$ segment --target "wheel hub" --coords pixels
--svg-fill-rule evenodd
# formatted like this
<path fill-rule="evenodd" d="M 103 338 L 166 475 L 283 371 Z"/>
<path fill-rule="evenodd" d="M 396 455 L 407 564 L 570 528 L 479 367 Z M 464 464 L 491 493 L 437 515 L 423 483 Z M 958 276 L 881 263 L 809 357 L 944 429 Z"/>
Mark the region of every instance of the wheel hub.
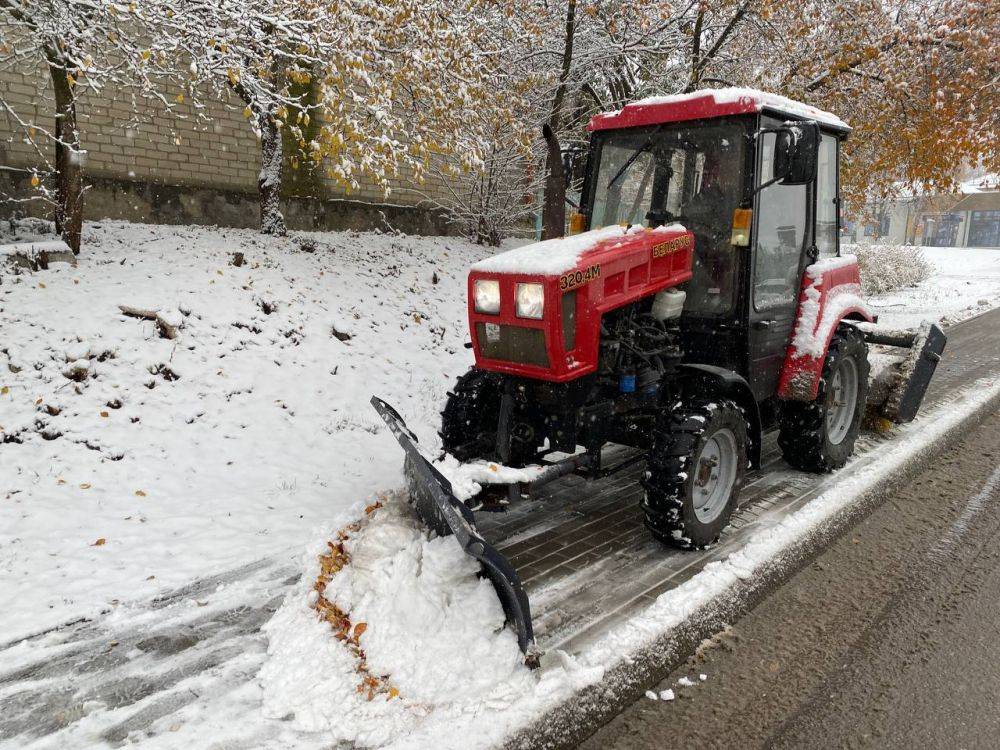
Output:
<path fill-rule="evenodd" d="M 826 422 L 827 437 L 831 444 L 838 445 L 844 440 L 848 433 L 854 420 L 856 410 L 859 385 L 859 375 L 857 365 L 853 359 L 845 358 L 832 376 L 827 397 Z"/>
<path fill-rule="evenodd" d="M 707 438 L 697 458 L 693 485 L 693 501 L 694 509 L 699 521 L 703 523 L 710 523 L 718 517 L 728 504 L 738 471 L 737 460 L 736 438 L 731 430 L 725 428 L 717 431 Z"/>

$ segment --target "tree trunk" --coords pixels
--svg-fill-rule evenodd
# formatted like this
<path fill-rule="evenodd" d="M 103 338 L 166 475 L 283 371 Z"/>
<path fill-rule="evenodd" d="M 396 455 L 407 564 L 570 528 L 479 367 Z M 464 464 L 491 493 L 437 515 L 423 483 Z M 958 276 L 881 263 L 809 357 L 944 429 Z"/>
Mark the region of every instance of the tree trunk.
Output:
<path fill-rule="evenodd" d="M 705 10 L 705 6 L 701 6 L 697 15 L 692 34 L 692 43 L 689 82 L 684 92 L 692 92 L 699 88 L 702 67 L 701 52 L 701 41 Z"/>
<path fill-rule="evenodd" d="M 567 8 L 564 37 L 564 45 L 559 82 L 554 95 L 549 120 L 543 127 L 543 135 L 547 146 L 545 166 L 546 171 L 544 187 L 542 239 L 549 239 L 561 237 L 565 234 L 565 210 L 566 184 L 561 152 L 557 133 L 561 123 L 563 101 L 566 95 L 567 85 L 572 68 L 575 33 L 575 19 L 577 0 L 567 0 Z"/>
<path fill-rule="evenodd" d="M 565 197 L 566 187 L 563 163 L 558 138 L 550 126 L 546 123 L 543 127 L 543 135 L 547 146 L 545 167 L 546 171 L 544 187 L 543 222 L 542 239 L 548 239 L 562 237 L 565 232 Z"/>
<path fill-rule="evenodd" d="M 275 118 L 269 113 L 263 113 L 258 119 L 261 135 L 261 167 L 258 182 L 260 209 L 260 231 L 264 234 L 282 236 L 286 235 L 286 227 L 280 208 L 280 198 L 282 175 L 282 138 Z"/>
<path fill-rule="evenodd" d="M 50 58 L 49 66 L 53 84 L 56 113 L 55 128 L 56 205 L 54 218 L 56 229 L 75 255 L 80 253 L 83 207 L 83 182 L 80 141 L 74 93 L 69 79 L 66 65 L 61 61 Z"/>

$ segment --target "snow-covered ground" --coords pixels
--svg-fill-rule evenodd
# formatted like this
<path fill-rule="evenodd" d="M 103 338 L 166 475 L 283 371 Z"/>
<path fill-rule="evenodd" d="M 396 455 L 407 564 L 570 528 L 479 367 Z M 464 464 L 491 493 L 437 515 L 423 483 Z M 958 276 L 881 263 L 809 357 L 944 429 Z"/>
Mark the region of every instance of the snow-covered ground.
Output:
<path fill-rule="evenodd" d="M 273 554 L 297 559 L 312 530 L 355 502 L 401 481 L 399 449 L 368 402 L 373 393 L 388 399 L 416 425 L 434 425 L 445 390 L 470 363 L 465 316 L 465 267 L 487 253 L 463 240 L 346 233 L 309 235 L 319 246 L 311 253 L 289 240 L 264 239 L 252 231 L 106 223 L 88 225 L 78 267 L 52 263 L 50 270 L 18 276 L 5 273 L 0 288 L 0 601 L 4 641 L 155 594 L 199 576 Z M 161 338 L 154 322 L 123 315 L 118 305 L 164 311 L 181 323 L 176 340 Z M 229 264 L 234 251 L 245 253 L 242 268 Z"/>
<path fill-rule="evenodd" d="M 923 320 L 942 321 L 950 324 L 973 316 L 1000 305 L 1000 249 L 933 247 L 924 247 L 919 250 L 934 269 L 932 277 L 915 287 L 900 290 L 874 298 L 870 301 L 881 325 L 897 328 L 917 327 Z"/>
<path fill-rule="evenodd" d="M 612 636 L 582 665 L 551 655 L 539 680 L 510 665 L 510 635 L 492 633 L 497 614 L 458 550 L 421 538 L 394 504 L 376 511 L 343 541 L 353 569 L 337 571 L 330 595 L 357 622 L 397 620 L 419 605 L 402 599 L 402 591 L 422 590 L 429 598 L 457 588 L 477 606 L 478 635 L 450 620 L 448 598 L 430 609 L 451 646 L 486 648 L 501 679 L 458 701 L 456 691 L 438 690 L 455 654 L 423 654 L 427 669 L 406 672 L 403 660 L 423 646 L 389 630 L 347 633 L 364 647 L 372 675 L 401 681 L 405 702 L 381 694 L 379 706 L 343 693 L 343 676 L 358 672 L 329 623 L 314 618 L 317 553 L 373 499 L 400 484 L 400 450 L 367 402 L 373 392 L 391 401 L 432 447 L 438 410 L 448 387 L 471 362 L 465 320 L 465 270 L 488 252 L 461 240 L 350 233 L 308 234 L 315 247 L 245 231 L 105 223 L 87 225 L 80 263 L 18 276 L 4 273 L 0 291 L 0 600 L 6 642 L 78 617 L 123 609 L 196 578 L 268 557 L 286 560 L 305 575 L 268 628 L 272 654 L 258 678 L 264 709 L 274 720 L 295 712 L 296 730 L 317 731 L 325 740 L 400 741 L 430 713 L 449 722 L 477 714 L 514 723 L 598 677 L 605 662 L 619 652 L 625 632 Z M 938 273 L 922 285 L 872 301 L 884 324 L 904 327 L 928 319 L 967 317 L 1000 302 L 1000 250 L 926 249 Z M 754 569 L 749 557 L 732 562 L 657 603 L 657 629 L 669 613 L 689 611 L 699 596 Z M 123 314 L 119 306 L 158 311 L 178 336 L 165 339 L 155 322 Z M 353 547 L 352 534 L 371 536 L 377 553 Z M 443 726 L 430 723 L 419 737 L 442 739 Z M 174 740 L 197 744 L 197 737 L 181 731 Z M 230 265 L 233 252 L 244 253 L 245 266 Z M 770 554 L 776 541 L 769 537 L 760 548 Z M 638 639 L 645 625 L 627 629 Z"/>

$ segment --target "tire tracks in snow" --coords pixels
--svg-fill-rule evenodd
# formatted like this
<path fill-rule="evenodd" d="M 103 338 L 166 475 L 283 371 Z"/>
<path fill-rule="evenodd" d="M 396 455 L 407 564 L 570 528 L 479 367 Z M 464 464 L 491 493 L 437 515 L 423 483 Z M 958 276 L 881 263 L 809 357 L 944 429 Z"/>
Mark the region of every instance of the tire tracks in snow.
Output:
<path fill-rule="evenodd" d="M 279 606 L 289 585 L 298 578 L 295 569 L 271 560 L 260 560 L 238 569 L 195 581 L 146 603 L 123 605 L 98 620 L 77 622 L 12 642 L 0 654 L 0 662 L 15 662 L 18 666 L 0 671 L 0 746 L 20 748 L 43 739 L 42 746 L 74 746 L 62 733 L 82 724 L 113 747 L 143 736 L 153 723 L 210 694 L 235 690 L 252 680 L 266 652 L 266 641 L 259 629 Z"/>

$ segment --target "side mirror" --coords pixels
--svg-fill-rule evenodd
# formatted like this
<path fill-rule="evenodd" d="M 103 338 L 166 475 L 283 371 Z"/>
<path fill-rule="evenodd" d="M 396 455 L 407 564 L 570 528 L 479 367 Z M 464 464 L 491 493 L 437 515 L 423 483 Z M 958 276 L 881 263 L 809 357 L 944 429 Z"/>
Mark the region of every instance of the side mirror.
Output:
<path fill-rule="evenodd" d="M 820 136 L 818 124 L 814 121 L 786 121 L 776 131 L 774 174 L 782 185 L 800 185 L 812 182 L 816 177 Z"/>

